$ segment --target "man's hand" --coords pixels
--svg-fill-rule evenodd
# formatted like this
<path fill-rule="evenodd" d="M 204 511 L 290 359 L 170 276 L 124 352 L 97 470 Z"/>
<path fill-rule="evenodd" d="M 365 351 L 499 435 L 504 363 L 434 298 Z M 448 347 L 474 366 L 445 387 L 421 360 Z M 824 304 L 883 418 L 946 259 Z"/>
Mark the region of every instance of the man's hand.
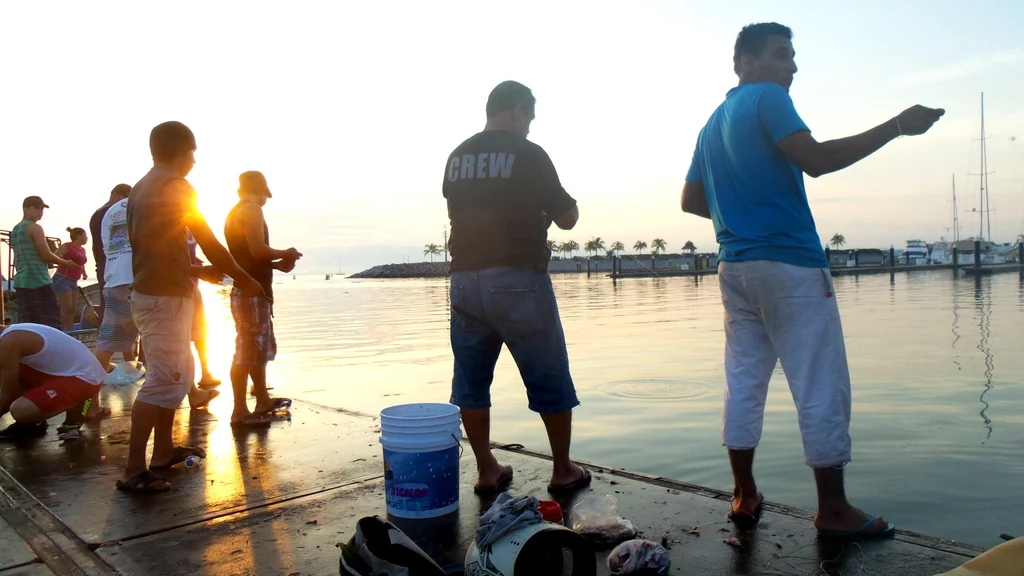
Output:
<path fill-rule="evenodd" d="M 271 264 L 274 268 L 282 272 L 288 273 L 292 271 L 295 267 L 295 260 L 290 260 L 283 259 Z"/>
<path fill-rule="evenodd" d="M 238 288 L 244 295 L 249 296 L 268 298 L 262 286 L 249 275 L 244 275 L 243 277 L 234 279 L 233 287 Z"/>
<path fill-rule="evenodd" d="M 915 105 L 899 114 L 895 119 L 898 123 L 900 132 L 906 136 L 912 136 L 924 134 L 944 115 L 945 110 L 925 107 L 921 105 Z"/>
<path fill-rule="evenodd" d="M 213 284 L 219 283 L 223 280 L 224 276 L 222 273 L 213 266 L 200 266 L 201 270 L 197 276 L 200 279 Z"/>
<path fill-rule="evenodd" d="M 290 272 L 295 268 L 296 261 L 304 255 L 293 247 L 284 251 L 286 255 L 276 262 L 272 264 L 274 268 L 285 273 Z"/>

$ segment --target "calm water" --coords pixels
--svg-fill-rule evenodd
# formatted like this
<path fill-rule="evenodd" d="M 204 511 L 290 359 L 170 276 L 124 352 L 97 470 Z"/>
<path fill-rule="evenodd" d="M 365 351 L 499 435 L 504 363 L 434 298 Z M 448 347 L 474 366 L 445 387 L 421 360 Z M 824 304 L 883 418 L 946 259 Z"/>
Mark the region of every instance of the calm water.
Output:
<path fill-rule="evenodd" d="M 1021 324 L 1024 319 L 1024 281 L 1015 274 L 954 280 L 948 271 L 836 278 L 854 385 L 854 461 L 848 469 L 848 492 L 856 504 L 910 529 L 978 545 L 995 545 L 999 531 L 1024 536 L 1024 357 Z M 607 278 L 554 277 L 573 370 L 582 404 L 576 413 L 574 453 L 583 459 L 731 490 L 731 477 L 720 439 L 724 338 L 718 279 L 655 278 L 626 280 L 615 285 Z M 346 280 L 309 276 L 279 279 L 275 285 L 279 357 L 270 367 L 270 381 L 278 393 L 329 406 L 375 413 L 389 404 L 448 400 L 452 361 L 448 340 L 448 301 L 446 280 Z M 773 380 L 755 472 L 768 499 L 808 509 L 816 508 L 811 473 L 804 465 L 795 411 L 781 367 Z M 493 387 L 493 439 L 548 450 L 540 419 L 527 410 L 525 391 L 508 352 L 499 361 Z M 207 285 L 215 369 L 225 376 L 234 334 L 224 294 Z"/>

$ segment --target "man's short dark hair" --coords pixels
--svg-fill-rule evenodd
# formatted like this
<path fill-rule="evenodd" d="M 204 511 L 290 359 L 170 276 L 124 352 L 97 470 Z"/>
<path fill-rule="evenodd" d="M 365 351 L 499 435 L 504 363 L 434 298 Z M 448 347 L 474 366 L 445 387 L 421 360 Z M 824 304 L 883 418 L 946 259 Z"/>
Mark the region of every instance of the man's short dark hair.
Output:
<path fill-rule="evenodd" d="M 486 107 L 486 112 L 488 119 L 507 110 L 511 110 L 519 106 L 526 115 L 533 117 L 536 100 L 529 88 L 519 82 L 511 81 L 504 81 L 496 86 L 489 95 Z"/>
<path fill-rule="evenodd" d="M 161 162 L 170 162 L 185 154 L 196 149 L 196 142 L 193 132 L 181 122 L 169 121 L 154 127 L 150 136 L 150 148 L 154 160 Z"/>
<path fill-rule="evenodd" d="M 766 47 L 769 36 L 782 36 L 792 40 L 792 32 L 790 28 L 774 22 L 749 24 L 740 31 L 737 37 L 734 49 L 734 72 L 739 74 L 741 69 L 741 56 L 746 53 L 759 57 Z"/>
<path fill-rule="evenodd" d="M 132 189 L 132 186 L 122 183 L 114 187 L 111 191 L 111 196 L 122 198 L 126 198 L 129 196 Z"/>

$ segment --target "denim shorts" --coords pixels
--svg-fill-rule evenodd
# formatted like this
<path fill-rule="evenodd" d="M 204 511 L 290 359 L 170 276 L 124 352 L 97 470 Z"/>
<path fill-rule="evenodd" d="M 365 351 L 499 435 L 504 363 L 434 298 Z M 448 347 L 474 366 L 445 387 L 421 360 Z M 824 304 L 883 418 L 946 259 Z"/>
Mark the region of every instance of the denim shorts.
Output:
<path fill-rule="evenodd" d="M 530 410 L 543 414 L 562 413 L 580 404 L 570 374 L 564 335 L 550 278 L 546 273 L 511 267 L 498 267 L 475 271 L 458 271 L 451 274 L 451 343 L 454 356 L 454 371 L 451 402 L 461 408 L 480 409 L 490 408 L 490 388 L 496 363 L 503 345 L 507 346 L 515 361 L 525 384 Z"/>
<path fill-rule="evenodd" d="M 69 292 L 76 292 L 78 288 L 78 280 L 69 278 L 56 272 L 52 278 L 53 288 L 56 293 Z"/>

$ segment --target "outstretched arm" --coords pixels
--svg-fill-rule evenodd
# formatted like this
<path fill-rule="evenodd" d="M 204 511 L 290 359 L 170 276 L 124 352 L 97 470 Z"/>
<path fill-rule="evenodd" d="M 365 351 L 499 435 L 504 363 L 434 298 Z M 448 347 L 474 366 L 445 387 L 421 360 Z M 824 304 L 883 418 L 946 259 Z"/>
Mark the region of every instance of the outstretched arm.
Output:
<path fill-rule="evenodd" d="M 897 137 L 919 135 L 927 132 L 944 113 L 944 109 L 933 109 L 918 105 L 904 111 L 899 115 L 867 131 L 857 135 L 818 143 L 807 130 L 797 131 L 778 142 L 778 148 L 804 172 L 814 178 L 846 168 L 872 154 Z"/>
<path fill-rule="evenodd" d="M 234 281 L 234 286 L 248 295 L 266 296 L 262 286 L 241 269 L 227 250 L 214 235 L 205 218 L 198 210 L 195 204 L 195 191 L 184 179 L 169 181 L 165 186 L 174 188 L 167 190 L 169 195 L 176 197 L 181 203 L 181 209 L 185 225 L 192 234 L 199 246 L 217 269 L 231 277 Z"/>
<path fill-rule="evenodd" d="M 51 252 L 49 246 L 46 242 L 45 236 L 41 227 L 37 224 L 32 223 L 28 228 L 27 233 L 41 259 L 46 263 L 73 268 L 79 267 L 74 262 L 62 258 Z"/>

